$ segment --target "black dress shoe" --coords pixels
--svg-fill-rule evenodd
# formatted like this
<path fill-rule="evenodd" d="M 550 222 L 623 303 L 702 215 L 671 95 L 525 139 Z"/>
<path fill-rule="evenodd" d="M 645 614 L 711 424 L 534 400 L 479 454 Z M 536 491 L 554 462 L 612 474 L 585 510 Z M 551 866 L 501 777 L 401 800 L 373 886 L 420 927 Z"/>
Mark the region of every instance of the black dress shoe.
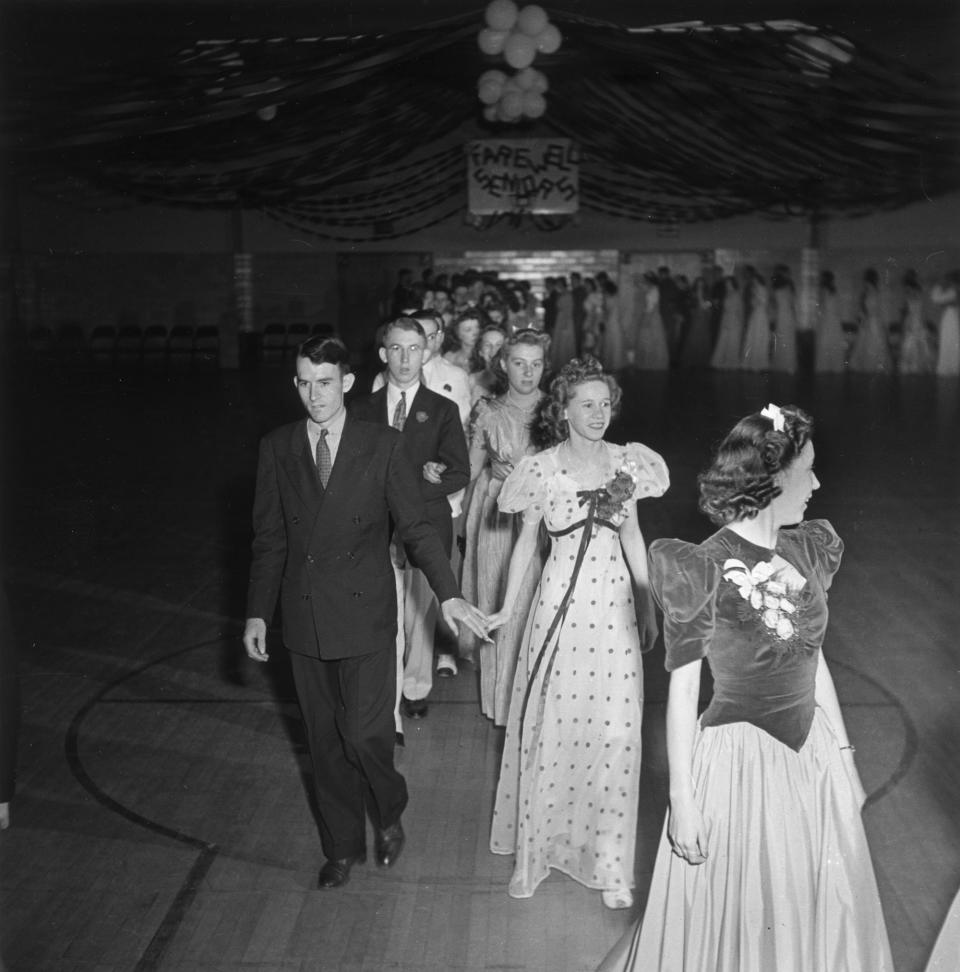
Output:
<path fill-rule="evenodd" d="M 403 714 L 412 719 L 420 719 L 426 717 L 428 706 L 426 699 L 412 700 L 404 696 L 402 698 L 402 710 Z"/>
<path fill-rule="evenodd" d="M 401 824 L 399 820 L 396 823 L 376 833 L 375 854 L 377 866 L 388 868 L 393 866 L 403 849 L 405 842 L 405 835 Z"/>
<path fill-rule="evenodd" d="M 366 853 L 339 859 L 328 859 L 320 870 L 318 878 L 318 887 L 331 889 L 340 887 L 346 884 L 349 879 L 352 865 L 366 862 Z"/>

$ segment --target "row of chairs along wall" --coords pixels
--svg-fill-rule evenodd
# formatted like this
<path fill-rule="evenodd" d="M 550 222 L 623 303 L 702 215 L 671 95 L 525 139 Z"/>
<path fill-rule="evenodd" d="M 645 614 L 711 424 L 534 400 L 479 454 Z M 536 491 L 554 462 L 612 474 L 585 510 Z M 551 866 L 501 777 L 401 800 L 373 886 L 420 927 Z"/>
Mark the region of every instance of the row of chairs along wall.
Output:
<path fill-rule="evenodd" d="M 32 362 L 39 365 L 54 363 L 110 368 L 136 368 L 141 367 L 165 369 L 215 368 L 219 366 L 221 333 L 217 325 L 175 325 L 169 328 L 162 325 L 98 325 L 89 330 L 79 323 L 65 322 L 54 328 L 42 325 L 30 327 L 17 349 Z M 274 323 L 265 326 L 262 332 L 240 332 L 240 364 L 282 364 L 294 356 L 297 346 L 313 334 L 335 335 L 335 329 L 330 324 Z"/>

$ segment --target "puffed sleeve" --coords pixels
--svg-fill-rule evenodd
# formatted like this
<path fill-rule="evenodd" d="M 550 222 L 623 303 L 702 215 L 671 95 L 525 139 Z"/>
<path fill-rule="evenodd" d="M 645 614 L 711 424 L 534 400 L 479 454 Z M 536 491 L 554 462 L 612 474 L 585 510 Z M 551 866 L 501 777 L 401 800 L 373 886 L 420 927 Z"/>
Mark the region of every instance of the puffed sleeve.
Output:
<path fill-rule="evenodd" d="M 652 542 L 649 552 L 649 573 L 652 592 L 664 615 L 664 639 L 666 651 L 665 669 L 671 671 L 704 657 L 708 653 L 715 624 L 717 590 L 721 576 L 721 569 L 700 547 L 676 539 L 662 539 Z"/>
<path fill-rule="evenodd" d="M 498 498 L 498 505 L 501 512 L 508 513 L 522 512 L 525 520 L 538 520 L 542 518 L 546 492 L 546 477 L 541 455 L 524 456 L 505 480 Z"/>
<path fill-rule="evenodd" d="M 624 459 L 628 462 L 635 464 L 638 470 L 638 482 L 633 496 L 634 500 L 638 500 L 662 495 L 669 487 L 669 474 L 666 464 L 660 455 L 643 444 L 637 443 L 628 443 L 624 448 Z"/>
<path fill-rule="evenodd" d="M 843 543 L 828 520 L 818 519 L 802 522 L 797 529 L 802 538 L 823 590 L 829 590 L 833 578 L 839 567 L 844 548 Z"/>
<path fill-rule="evenodd" d="M 475 404 L 471 412 L 468 427 L 468 442 L 471 447 L 485 445 L 492 417 L 492 412 L 488 399 L 480 398 Z"/>

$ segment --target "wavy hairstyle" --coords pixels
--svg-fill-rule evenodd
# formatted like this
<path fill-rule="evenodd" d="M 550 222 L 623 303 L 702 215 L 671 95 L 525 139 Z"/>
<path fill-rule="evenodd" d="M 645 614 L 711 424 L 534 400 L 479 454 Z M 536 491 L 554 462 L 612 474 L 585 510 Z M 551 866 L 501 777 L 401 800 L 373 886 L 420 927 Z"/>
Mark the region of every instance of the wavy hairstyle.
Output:
<path fill-rule="evenodd" d="M 523 328 L 507 336 L 503 344 L 491 362 L 491 370 L 495 377 L 494 388 L 494 394 L 499 396 L 507 392 L 509 385 L 504 363 L 511 349 L 520 346 L 540 347 L 543 351 L 544 366 L 543 377 L 547 375 L 549 364 L 548 356 L 551 339 L 547 333 L 533 328 Z"/>
<path fill-rule="evenodd" d="M 699 508 L 714 523 L 721 526 L 739 520 L 753 518 L 783 491 L 776 481 L 777 475 L 795 461 L 813 433 L 813 419 L 805 412 L 793 404 L 780 407 L 784 420 L 783 431 L 775 431 L 773 420 L 756 412 L 740 420 L 721 442 L 711 464 L 698 478 L 700 494 Z"/>
<path fill-rule="evenodd" d="M 622 393 L 619 385 L 612 375 L 605 373 L 600 362 L 589 354 L 583 357 L 569 360 L 551 381 L 548 394 L 544 399 L 532 428 L 532 440 L 538 447 L 543 448 L 560 443 L 569 437 L 569 428 L 563 413 L 573 396 L 578 385 L 591 381 L 600 381 L 606 383 L 610 391 L 611 401 L 611 418 L 617 417 Z"/>

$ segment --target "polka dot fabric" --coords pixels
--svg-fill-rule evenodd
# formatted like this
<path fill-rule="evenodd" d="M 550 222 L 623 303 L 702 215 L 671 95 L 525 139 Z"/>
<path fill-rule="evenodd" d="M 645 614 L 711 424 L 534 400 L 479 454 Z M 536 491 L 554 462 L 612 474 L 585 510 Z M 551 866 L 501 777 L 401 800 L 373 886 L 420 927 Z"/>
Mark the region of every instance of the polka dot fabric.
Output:
<path fill-rule="evenodd" d="M 641 751 L 643 672 L 630 575 L 621 550 L 618 532 L 598 526 L 588 547 L 566 617 L 553 639 L 558 641 L 552 667 L 545 663 L 533 674 L 536 659 L 571 578 L 583 530 L 554 537 L 528 621 L 512 694 L 491 835 L 491 848 L 494 853 L 515 854 L 516 862 L 508 893 L 517 898 L 529 897 L 554 867 L 594 890 L 632 889 Z M 581 487 L 565 470 L 557 447 L 523 460 L 504 485 L 500 499 L 501 509 L 543 519 L 551 531 L 563 530 L 585 516 L 576 494 Z M 638 443 L 623 447 L 607 445 L 611 476 L 628 456 L 642 470 L 635 498 L 662 495 L 669 481 L 661 457 Z"/>

